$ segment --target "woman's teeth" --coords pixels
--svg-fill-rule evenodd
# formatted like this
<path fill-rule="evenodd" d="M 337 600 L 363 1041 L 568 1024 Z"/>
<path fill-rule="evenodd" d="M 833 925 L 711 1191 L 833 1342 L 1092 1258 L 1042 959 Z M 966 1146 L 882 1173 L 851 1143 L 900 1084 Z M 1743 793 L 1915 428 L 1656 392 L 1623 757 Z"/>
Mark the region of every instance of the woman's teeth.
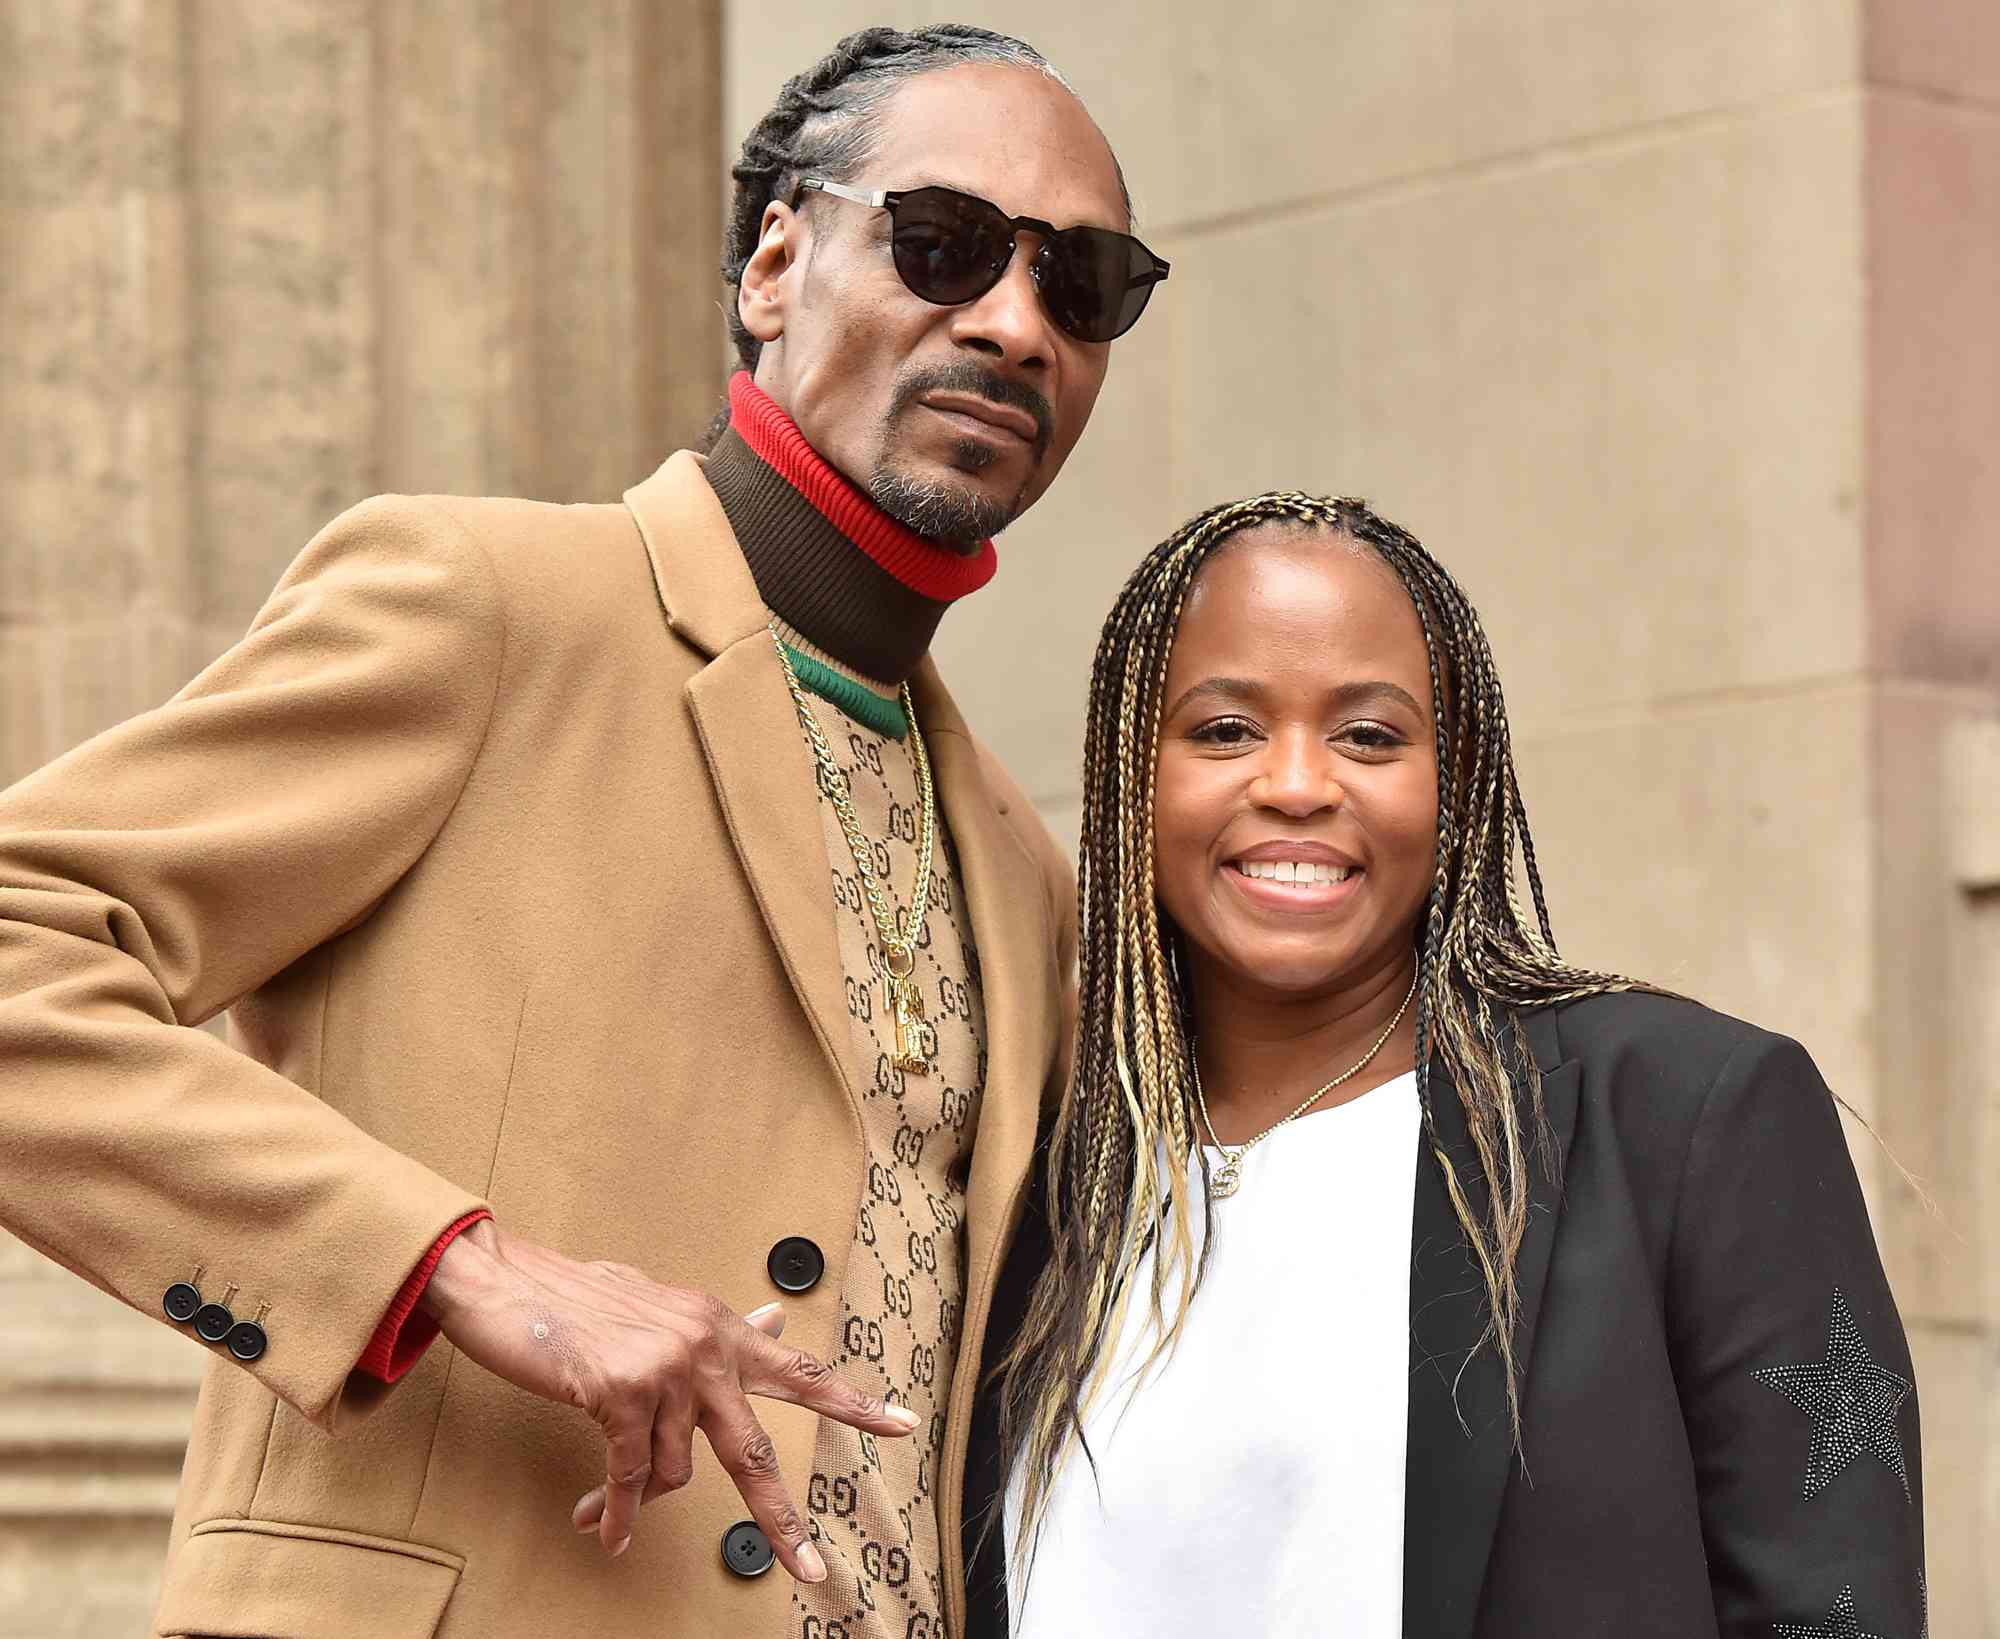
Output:
<path fill-rule="evenodd" d="M 1266 880 L 1303 885 L 1330 884 L 1341 882 L 1353 873 L 1354 867 L 1331 866 L 1312 862 L 1274 861 L 1236 861 L 1236 868 L 1244 875 Z"/>

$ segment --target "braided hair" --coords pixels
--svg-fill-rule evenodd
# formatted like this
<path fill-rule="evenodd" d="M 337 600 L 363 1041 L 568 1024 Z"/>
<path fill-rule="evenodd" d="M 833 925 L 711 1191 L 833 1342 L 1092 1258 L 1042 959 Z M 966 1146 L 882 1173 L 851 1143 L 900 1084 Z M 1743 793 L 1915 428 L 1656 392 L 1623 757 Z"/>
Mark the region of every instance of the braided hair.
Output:
<path fill-rule="evenodd" d="M 721 273 L 732 297 L 725 305 L 727 324 L 742 368 L 754 372 L 762 345 L 743 326 L 733 297 L 759 241 L 764 212 L 772 200 L 789 200 L 802 176 L 817 175 L 836 181 L 851 181 L 870 156 L 876 133 L 875 114 L 902 81 L 929 72 L 972 63 L 1005 64 L 1041 72 L 1074 94 L 1067 80 L 1033 47 L 1017 39 L 971 25 L 939 24 L 907 31 L 875 26 L 847 35 L 818 63 L 785 83 L 775 104 L 751 130 L 731 171 L 735 186 L 725 231 Z"/>
<path fill-rule="evenodd" d="M 1552 1155 L 1536 1065 L 1518 1034 L 1518 1010 L 1636 986 L 1633 981 L 1567 965 L 1558 956 L 1516 772 L 1499 678 L 1478 615 L 1456 581 L 1413 537 L 1357 500 L 1277 491 L 1205 511 L 1152 551 L 1127 582 L 1104 625 L 1094 662 L 1086 727 L 1080 890 L 1082 916 L 1079 1030 L 1072 1084 L 1050 1141 L 1048 1219 L 1053 1248 L 1014 1344 L 999 1365 L 1003 1450 L 1024 1465 L 1024 1528 L 1014 1550 L 1025 1559 L 1044 1516 L 1057 1468 L 1082 1435 L 1082 1414 L 1105 1383 L 1142 1260 L 1153 1256 L 1150 1302 L 1155 1344 L 1141 1374 L 1174 1343 L 1206 1263 L 1208 1236 L 1197 1261 L 1187 1170 L 1154 1161 L 1197 1153 L 1190 994 L 1179 968 L 1180 933 L 1164 917 L 1155 892 L 1154 782 L 1167 666 L 1186 597 L 1205 564 L 1238 533 L 1271 523 L 1348 538 L 1378 556 L 1402 583 L 1420 619 L 1434 697 L 1439 817 L 1433 877 L 1417 928 L 1416 1070 L 1425 1138 L 1487 1289 L 1490 1339 L 1504 1367 L 1514 1434 L 1519 1439 L 1516 1258 L 1527 1226 L 1531 1158 Z M 1432 1112 L 1433 1058 L 1457 1091 L 1486 1188 L 1484 1210 L 1476 1206 L 1439 1139 Z M 1516 888 L 1516 845 L 1534 911 L 1524 908 Z M 1170 1319 L 1164 1311 L 1171 1263 L 1178 1295 Z"/>

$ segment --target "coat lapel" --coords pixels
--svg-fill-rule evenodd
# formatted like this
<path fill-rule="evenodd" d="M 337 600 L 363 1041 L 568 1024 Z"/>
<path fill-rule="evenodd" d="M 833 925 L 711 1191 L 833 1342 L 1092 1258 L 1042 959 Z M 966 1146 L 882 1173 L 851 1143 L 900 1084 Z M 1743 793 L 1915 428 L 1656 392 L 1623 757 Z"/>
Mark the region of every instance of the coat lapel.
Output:
<path fill-rule="evenodd" d="M 986 1013 L 988 1064 L 967 1195 L 966 1314 L 982 1313 L 1011 1209 L 1033 1153 L 1038 1109 L 1061 1004 L 1053 973 L 1057 940 L 1040 871 L 1004 815 L 980 765 L 980 753 L 929 659 L 925 659 L 911 684 L 933 766 L 940 806 L 955 847 L 975 938 Z"/>
<path fill-rule="evenodd" d="M 1488 1311 L 1484 1283 L 1452 1210 L 1441 1169 L 1425 1144 L 1418 1157 L 1412 1236 L 1411 1357 L 1406 1484 L 1404 1631 L 1415 1639 L 1467 1639 L 1473 1628 L 1504 1491 L 1515 1460 L 1503 1375 L 1493 1346 L 1476 1347 Z M 1537 1164 L 1531 1187 L 1531 1216 L 1515 1269 L 1522 1309 L 1517 1354 L 1525 1398 L 1537 1320 L 1559 1208 L 1559 1164 L 1553 1176 Z M 1580 1064 L 1562 1059 L 1554 1012 L 1546 1007 L 1523 1014 L 1523 1026 L 1542 1077 L 1544 1103 L 1559 1157 L 1566 1159 L 1576 1117 Z M 1462 1108 L 1451 1082 L 1438 1075 L 1429 1094 L 1438 1137 L 1476 1211 L 1483 1210 L 1486 1196 Z"/>
<path fill-rule="evenodd" d="M 711 659 L 684 690 L 727 828 L 772 940 L 830 1062 L 844 1080 L 849 1025 L 837 933 L 820 839 L 821 823 L 812 761 L 766 630 L 766 608 L 697 457 L 682 451 L 625 496 L 649 556 L 663 612 L 672 630 Z M 1007 1212 L 1032 1153 L 1044 1058 L 1060 1014 L 1052 972 L 1056 944 L 1040 872 L 998 807 L 961 714 L 927 658 L 911 681 L 941 809 L 956 848 L 981 970 L 987 1018 L 988 1067 L 967 1198 L 967 1300 L 983 1299 L 972 1283 L 991 1279 Z"/>
<path fill-rule="evenodd" d="M 841 958 L 824 856 L 815 770 L 767 630 L 765 606 L 697 457 L 682 451 L 625 496 L 649 555 L 668 625 L 711 661 L 688 681 L 684 690 L 726 826 L 744 875 L 788 976 L 830 1064 L 846 1086 L 849 1032 Z"/>

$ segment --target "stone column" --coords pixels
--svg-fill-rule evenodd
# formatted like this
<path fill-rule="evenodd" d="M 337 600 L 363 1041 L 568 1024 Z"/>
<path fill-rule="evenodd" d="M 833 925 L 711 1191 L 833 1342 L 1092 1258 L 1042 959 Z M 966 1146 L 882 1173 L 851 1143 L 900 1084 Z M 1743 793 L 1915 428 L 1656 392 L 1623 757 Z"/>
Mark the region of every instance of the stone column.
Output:
<path fill-rule="evenodd" d="M 1986 0 L 1948 0 L 1920 9 L 1869 0 L 1864 15 L 1862 200 L 1864 209 L 1868 740 L 1872 981 L 1866 1018 L 1876 1062 L 1874 1122 L 1892 1154 L 1921 1180 L 1928 1201 L 1877 1160 L 1878 1230 L 1916 1358 L 1923 1412 L 1932 1633 L 2000 1637 L 2000 1411 L 2000 1261 L 1992 1250 L 2000 1219 L 2000 695 L 2000 245 L 2000 12 Z"/>
<path fill-rule="evenodd" d="M 716 317 L 720 0 L 441 0 L 415 7 L 386 0 L 0 0 L 0 585 L 0 785 L 165 696 L 238 635 L 287 561 L 340 508 L 385 488 L 609 499 L 699 432 L 721 394 Z M 4 1236 L 0 1240 L 0 1639 L 137 1632 L 149 1612 L 201 1355 Z"/>

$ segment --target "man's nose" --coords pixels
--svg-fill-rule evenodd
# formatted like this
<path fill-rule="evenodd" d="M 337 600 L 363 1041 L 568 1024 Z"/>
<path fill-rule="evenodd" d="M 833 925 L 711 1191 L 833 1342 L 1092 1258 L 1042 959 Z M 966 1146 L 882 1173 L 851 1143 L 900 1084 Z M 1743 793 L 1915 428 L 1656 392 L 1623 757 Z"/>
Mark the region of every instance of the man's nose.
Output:
<path fill-rule="evenodd" d="M 954 311 L 953 340 L 995 358 L 997 362 L 1020 368 L 1045 368 L 1054 355 L 1054 336 L 1031 269 L 1041 243 L 1037 235 L 1023 233 L 1000 281 L 980 298 Z"/>

